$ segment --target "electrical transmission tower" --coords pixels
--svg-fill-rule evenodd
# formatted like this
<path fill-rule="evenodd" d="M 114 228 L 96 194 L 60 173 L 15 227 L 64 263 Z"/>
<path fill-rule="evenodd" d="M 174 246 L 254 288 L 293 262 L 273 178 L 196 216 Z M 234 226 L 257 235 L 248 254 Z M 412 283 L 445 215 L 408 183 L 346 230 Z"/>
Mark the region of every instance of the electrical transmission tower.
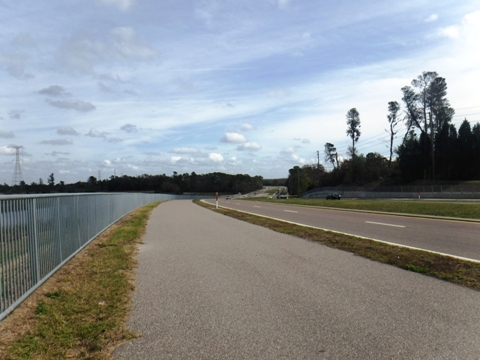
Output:
<path fill-rule="evenodd" d="M 12 146 L 14 145 L 10 146 L 16 150 L 16 152 L 15 167 L 13 176 L 12 185 L 12 186 L 17 185 L 21 185 L 19 184 L 23 181 L 23 177 L 20 162 L 20 149 L 24 147 L 22 146 Z"/>

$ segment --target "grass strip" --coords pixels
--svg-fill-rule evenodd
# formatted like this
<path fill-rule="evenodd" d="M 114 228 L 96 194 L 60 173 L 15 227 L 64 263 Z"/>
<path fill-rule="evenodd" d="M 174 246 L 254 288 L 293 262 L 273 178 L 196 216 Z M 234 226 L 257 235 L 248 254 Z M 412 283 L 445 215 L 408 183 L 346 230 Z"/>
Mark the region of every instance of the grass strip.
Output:
<path fill-rule="evenodd" d="M 199 205 L 221 214 L 257 225 L 265 227 L 278 232 L 317 242 L 330 247 L 350 252 L 356 255 L 411 271 L 429 276 L 480 291 L 480 264 L 424 251 L 405 248 L 375 241 L 331 232 L 323 230 L 305 227 L 228 209 L 221 208 L 215 209 L 214 205 L 195 200 L 194 202 Z"/>
<path fill-rule="evenodd" d="M 416 215 L 425 215 L 469 219 L 480 219 L 480 203 L 474 203 L 470 204 L 435 201 L 435 202 L 419 200 L 414 200 L 408 201 L 377 199 L 379 200 L 347 199 L 343 199 L 339 201 L 320 199 L 304 199 L 292 198 L 280 200 L 281 199 L 272 199 L 256 197 L 254 198 L 247 198 L 244 200 L 250 200 L 285 204 L 314 206 L 347 209 L 375 211 Z"/>
<path fill-rule="evenodd" d="M 8 347 L 0 357 L 4 359 L 112 359 L 110 354 L 114 347 L 127 340 L 137 337 L 137 334 L 128 331 L 124 326 L 129 310 L 131 294 L 134 287 L 132 280 L 136 261 L 135 255 L 149 215 L 158 203 L 145 206 L 128 215 L 101 235 L 54 275 L 46 284 L 46 288 L 36 301 L 34 320 L 32 325 L 27 333 Z"/>

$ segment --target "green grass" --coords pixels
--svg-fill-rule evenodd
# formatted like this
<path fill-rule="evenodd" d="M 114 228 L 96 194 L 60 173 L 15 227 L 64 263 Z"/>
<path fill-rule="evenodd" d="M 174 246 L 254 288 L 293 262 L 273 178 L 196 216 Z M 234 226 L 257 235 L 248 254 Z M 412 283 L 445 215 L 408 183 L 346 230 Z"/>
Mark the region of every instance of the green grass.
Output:
<path fill-rule="evenodd" d="M 347 200 L 343 199 L 339 201 L 319 199 L 301 199 L 293 198 L 285 199 L 252 198 L 246 200 L 251 200 L 296 205 L 301 205 L 360 210 L 388 212 L 419 215 L 426 215 L 458 218 L 471 219 L 480 219 L 480 203 L 464 204 L 465 203 L 434 202 L 418 200 L 414 201 L 374 200 Z"/>
<path fill-rule="evenodd" d="M 356 255 L 387 264 L 406 270 L 422 274 L 480 291 L 480 264 L 424 251 L 405 248 L 380 242 L 297 225 L 223 208 L 215 209 L 215 206 L 195 200 L 194 202 L 215 212 L 257 225 L 265 227 L 278 232 L 298 237 L 334 248 L 350 252 Z"/>
<path fill-rule="evenodd" d="M 145 228 L 146 222 L 151 211 L 157 204 L 152 204 L 139 209 L 115 226 L 111 233 L 97 241 L 97 239 L 83 251 L 84 257 L 80 263 L 74 263 L 77 257 L 71 260 L 64 271 L 60 270 L 55 281 L 57 288 L 45 293 L 38 302 L 35 312 L 36 317 L 35 324 L 28 334 L 11 345 L 2 355 L 2 359 L 63 359 L 67 358 L 84 359 L 110 359 L 109 351 L 114 345 L 137 336 L 123 327 L 129 310 L 130 296 L 133 289 L 131 275 L 136 265 L 136 247 Z"/>
<path fill-rule="evenodd" d="M 415 272 L 421 273 L 425 273 L 425 274 L 430 272 L 431 271 L 427 268 L 414 265 L 410 264 L 406 264 L 405 268 L 408 270 Z"/>

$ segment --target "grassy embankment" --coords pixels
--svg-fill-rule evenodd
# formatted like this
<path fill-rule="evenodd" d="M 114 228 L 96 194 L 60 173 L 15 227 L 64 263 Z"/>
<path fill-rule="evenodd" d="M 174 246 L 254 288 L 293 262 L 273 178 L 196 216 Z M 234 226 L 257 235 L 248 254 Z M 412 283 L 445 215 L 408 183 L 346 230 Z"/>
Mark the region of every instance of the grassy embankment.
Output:
<path fill-rule="evenodd" d="M 126 217 L 103 233 L 61 269 L 28 299 L 0 324 L 0 359 L 112 359 L 110 353 L 116 345 L 138 336 L 124 327 L 130 304 L 130 296 L 133 289 L 132 275 L 136 264 L 135 257 L 137 246 L 144 231 L 149 214 L 157 204 L 151 204 L 137 210 Z"/>
<path fill-rule="evenodd" d="M 359 210 L 376 211 L 394 213 L 450 217 L 466 219 L 480 219 L 480 202 L 472 203 L 459 203 L 439 201 L 411 200 L 354 200 L 344 199 L 340 200 L 310 199 L 300 199 L 296 198 L 282 199 L 272 199 L 256 197 L 257 198 L 249 198 L 244 200 L 249 200 L 298 205 L 325 207 L 330 207 L 344 209 Z"/>
<path fill-rule="evenodd" d="M 263 226 L 278 232 L 296 236 L 308 240 L 318 242 L 324 245 L 346 251 L 369 259 L 426 275 L 480 291 L 480 264 L 418 250 L 410 249 L 356 237 L 301 226 L 231 210 L 220 208 L 216 211 L 215 206 L 198 201 L 194 201 L 199 205 L 225 215 L 257 225 Z M 385 206 L 376 201 L 367 201 L 362 205 L 363 201 L 334 201 L 290 199 L 286 202 L 292 204 L 313 205 L 322 206 L 325 202 L 332 206 L 341 206 L 347 208 L 350 204 L 353 208 L 373 210 L 396 212 L 406 212 L 414 215 L 416 211 L 423 211 L 422 214 L 433 215 L 440 213 L 444 216 L 455 217 L 462 217 L 458 214 L 468 214 L 468 218 L 480 218 L 480 205 L 474 205 L 470 207 L 455 206 L 452 211 L 447 210 L 452 204 L 445 204 L 436 210 L 427 204 L 406 204 L 398 201 L 398 208 L 392 204 Z M 282 199 L 273 201 L 285 203 Z M 373 203 L 378 203 L 378 207 L 374 207 Z"/>

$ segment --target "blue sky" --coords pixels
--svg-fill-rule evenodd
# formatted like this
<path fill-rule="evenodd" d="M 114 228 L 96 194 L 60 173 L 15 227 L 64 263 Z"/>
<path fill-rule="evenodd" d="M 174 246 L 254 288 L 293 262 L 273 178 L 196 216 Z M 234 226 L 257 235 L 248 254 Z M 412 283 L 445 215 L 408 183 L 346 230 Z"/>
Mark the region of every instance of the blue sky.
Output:
<path fill-rule="evenodd" d="M 86 0 L 12 1 L 0 0 L 0 159 L 0 183 L 12 184 L 15 161 L 13 145 L 23 146 L 21 163 L 24 180 L 29 184 L 54 173 L 56 181 L 75 182 L 94 176 L 157 174 L 221 172 L 260 175 L 266 178 L 287 177 L 289 167 L 317 163 L 317 150 L 324 164 L 324 144 L 331 141 L 345 158 L 350 141 L 346 134 L 346 112 L 354 106 L 359 111 L 362 124 L 358 150 L 364 154 L 375 151 L 387 156 L 389 152 L 386 116 L 388 101 L 401 101 L 401 88 L 424 71 L 436 71 L 447 80 L 449 100 L 457 112 L 453 122 L 458 124 L 466 117 L 473 123 L 480 121 L 480 7 L 477 1 L 419 0 L 395 3 L 382 1 L 241 0 Z M 402 126 L 397 141 L 404 135 Z"/>

